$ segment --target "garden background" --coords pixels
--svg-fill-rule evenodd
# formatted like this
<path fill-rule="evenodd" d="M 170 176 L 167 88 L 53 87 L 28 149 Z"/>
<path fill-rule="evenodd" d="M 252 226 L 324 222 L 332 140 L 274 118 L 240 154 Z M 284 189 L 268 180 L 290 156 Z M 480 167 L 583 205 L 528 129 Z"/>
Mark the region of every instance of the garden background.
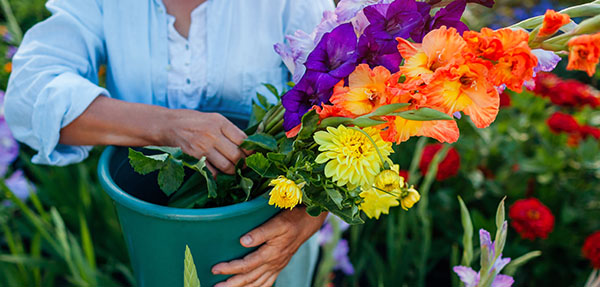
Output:
<path fill-rule="evenodd" d="M 502 107 L 496 122 L 489 129 L 475 129 L 467 119 L 460 120 L 461 138 L 448 152 L 440 166 L 434 183 L 413 212 L 394 209 L 380 220 L 346 229 L 339 221 L 329 220 L 321 235 L 323 250 L 314 286 L 459 286 L 458 278 L 450 269 L 461 262 L 463 230 L 457 196 L 461 196 L 469 208 L 474 227 L 494 231 L 496 206 L 505 195 L 510 228 L 504 255 L 514 259 L 526 253 L 533 258 L 522 265 L 515 264 L 506 271 L 515 275 L 515 286 L 583 286 L 593 268 L 600 268 L 600 234 L 590 238 L 584 249 L 586 238 L 600 230 L 600 92 L 600 75 L 590 78 L 584 72 L 565 72 L 566 61 L 562 61 L 554 73 L 538 75 L 535 87 L 520 94 L 505 92 L 502 96 Z M 96 175 L 96 167 L 101 148 L 95 148 L 85 163 L 64 167 L 33 166 L 29 161 L 34 152 L 23 145 L 18 146 L 10 134 L 0 110 L 0 211 L 0 286 L 133 286 L 134 282 L 120 228 L 112 202 L 100 188 Z M 5 89 L 11 70 L 11 61 L 25 30 L 49 15 L 42 0 L 0 0 L 2 11 L 0 34 L 0 89 Z M 462 20 L 473 29 L 508 26 L 520 20 L 582 1 L 522 1 L 498 1 L 493 10 L 477 6 L 470 7 Z M 428 164 L 441 147 L 426 139 L 415 139 L 396 148 L 395 156 L 411 182 L 417 182 L 425 174 Z"/>

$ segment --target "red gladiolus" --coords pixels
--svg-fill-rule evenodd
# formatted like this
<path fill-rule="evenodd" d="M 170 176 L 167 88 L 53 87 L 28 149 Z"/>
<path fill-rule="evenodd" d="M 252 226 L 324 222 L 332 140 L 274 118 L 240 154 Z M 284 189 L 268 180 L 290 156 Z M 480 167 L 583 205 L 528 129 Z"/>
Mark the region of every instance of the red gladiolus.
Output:
<path fill-rule="evenodd" d="M 449 150 L 445 158 L 438 166 L 438 171 L 436 177 L 437 181 L 442 181 L 446 179 L 454 176 L 457 174 L 460 167 L 460 156 L 456 149 L 452 147 Z M 420 169 L 423 175 L 426 175 L 430 164 L 433 158 L 438 151 L 442 149 L 443 145 L 441 144 L 431 144 L 424 148 L 420 164 Z"/>
<path fill-rule="evenodd" d="M 579 132 L 579 125 L 573 116 L 559 112 L 555 112 L 547 121 L 548 126 L 554 133 L 558 133 L 565 132 L 571 134 Z"/>
<path fill-rule="evenodd" d="M 600 231 L 596 231 L 596 232 L 592 234 L 586 239 L 582 249 L 582 252 L 585 258 L 589 259 L 592 265 L 596 269 L 600 269 Z"/>
<path fill-rule="evenodd" d="M 511 226 L 525 239 L 533 240 L 538 237 L 543 239 L 547 238 L 548 234 L 553 230 L 555 220 L 551 210 L 535 198 L 517 200 L 509 209 L 509 216 L 511 219 Z"/>

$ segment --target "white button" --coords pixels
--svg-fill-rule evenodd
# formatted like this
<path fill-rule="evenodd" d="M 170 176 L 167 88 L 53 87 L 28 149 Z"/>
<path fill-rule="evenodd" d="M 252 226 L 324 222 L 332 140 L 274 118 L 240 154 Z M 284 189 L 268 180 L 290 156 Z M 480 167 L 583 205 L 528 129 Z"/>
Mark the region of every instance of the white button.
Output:
<path fill-rule="evenodd" d="M 185 80 L 187 81 L 186 82 L 188 85 L 191 84 L 191 80 L 189 78 Z"/>
<path fill-rule="evenodd" d="M 186 43 L 185 48 L 186 46 L 186 50 L 189 50 L 189 44 Z"/>

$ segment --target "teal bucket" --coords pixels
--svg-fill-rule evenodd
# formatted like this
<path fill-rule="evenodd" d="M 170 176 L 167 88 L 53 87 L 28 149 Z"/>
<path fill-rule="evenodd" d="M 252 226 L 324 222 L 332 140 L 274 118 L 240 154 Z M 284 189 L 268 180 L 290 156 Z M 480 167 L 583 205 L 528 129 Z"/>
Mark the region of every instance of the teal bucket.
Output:
<path fill-rule="evenodd" d="M 229 206 L 203 209 L 184 209 L 161 206 L 168 200 L 158 187 L 155 174 L 142 176 L 134 172 L 128 161 L 128 149 L 121 147 L 108 147 L 102 154 L 98 169 L 99 178 L 103 188 L 114 201 L 120 221 L 138 287 L 179 287 L 183 285 L 185 245 L 190 247 L 202 286 L 212 286 L 218 282 L 226 280 L 228 276 L 214 275 L 209 271 L 215 264 L 240 258 L 254 250 L 241 246 L 239 240 L 241 236 L 265 222 L 277 213 L 279 209 L 269 206 L 265 197 L 259 197 L 250 201 Z"/>

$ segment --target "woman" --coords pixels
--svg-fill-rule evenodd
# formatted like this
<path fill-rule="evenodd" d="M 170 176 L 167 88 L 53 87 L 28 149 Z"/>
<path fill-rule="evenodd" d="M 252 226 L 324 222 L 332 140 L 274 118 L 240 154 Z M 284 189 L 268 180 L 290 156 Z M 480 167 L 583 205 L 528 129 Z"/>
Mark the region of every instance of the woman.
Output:
<path fill-rule="evenodd" d="M 334 8 L 331 0 L 300 1 L 295 0 L 51 0 L 46 4 L 53 16 L 29 30 L 14 60 L 5 106 L 7 120 L 15 136 L 39 152 L 32 160 L 41 164 L 64 165 L 84 160 L 92 145 L 142 146 L 150 145 L 175 146 L 196 157 L 206 156 L 214 172 L 234 173 L 234 164 L 245 155 L 238 147 L 246 136 L 236 125 L 248 120 L 253 95 L 261 89 L 261 83 L 270 82 L 281 88 L 289 79 L 284 67 L 272 47 L 274 43 L 283 41 L 285 35 L 300 29 L 308 32 L 318 23 L 324 10 Z M 311 237 L 322 224 L 325 217 L 311 218 L 301 208 L 284 212 L 241 238 L 240 243 L 246 247 L 263 246 L 244 258 L 213 266 L 213 273 L 236 275 L 216 286 L 272 286 L 276 279 L 279 286 L 309 286 L 316 258 L 317 247 Z M 107 68 L 106 89 L 99 87 L 97 73 L 103 63 Z"/>

